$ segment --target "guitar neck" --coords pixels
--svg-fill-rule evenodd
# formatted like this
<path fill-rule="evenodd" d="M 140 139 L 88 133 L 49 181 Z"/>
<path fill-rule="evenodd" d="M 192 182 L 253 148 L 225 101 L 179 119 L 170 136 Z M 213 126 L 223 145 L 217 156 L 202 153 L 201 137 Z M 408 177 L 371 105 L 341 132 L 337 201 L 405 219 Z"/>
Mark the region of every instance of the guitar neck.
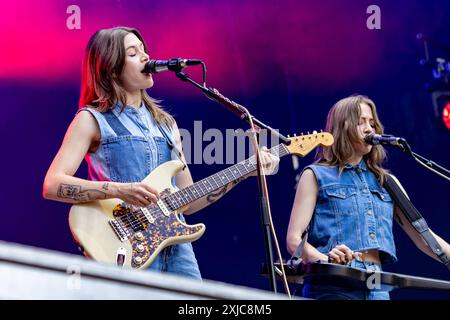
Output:
<path fill-rule="evenodd" d="M 256 170 L 256 156 L 251 157 L 221 171 L 197 182 L 190 186 L 166 196 L 165 201 L 172 210 L 176 210 L 184 206 L 209 194 L 214 191 L 219 189 L 231 182 L 241 178 Z M 280 157 L 280 158 L 290 153 L 288 149 L 282 144 L 281 144 L 269 149 L 270 153 L 274 154 Z"/>

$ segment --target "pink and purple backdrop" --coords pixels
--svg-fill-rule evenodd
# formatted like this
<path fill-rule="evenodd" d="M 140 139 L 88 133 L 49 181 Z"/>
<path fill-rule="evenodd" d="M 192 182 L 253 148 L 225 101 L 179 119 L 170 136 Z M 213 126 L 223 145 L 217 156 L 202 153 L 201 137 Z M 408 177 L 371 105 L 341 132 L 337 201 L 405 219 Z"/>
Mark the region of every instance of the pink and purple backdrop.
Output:
<path fill-rule="evenodd" d="M 422 43 L 415 37 L 420 32 L 448 44 L 450 7 L 448 1 L 362 1 L 259 1 L 255 0 L 195 1 L 41 1 L 4 1 L 0 6 L 1 49 L 0 54 L 0 93 L 3 104 L 0 126 L 2 145 L 1 168 L 3 172 L 1 199 L 3 205 L 0 239 L 68 252 L 77 253 L 70 236 L 67 221 L 68 205 L 43 200 L 41 196 L 43 177 L 77 108 L 82 56 L 89 37 L 98 29 L 122 25 L 135 27 L 141 31 L 149 45 L 151 58 L 164 59 L 175 57 L 200 58 L 206 62 L 208 69 L 208 83 L 229 97 L 247 106 L 257 117 L 286 134 L 322 128 L 328 110 L 336 100 L 355 92 L 368 95 L 376 102 L 387 132 L 406 137 L 415 151 L 449 168 L 450 132 L 442 129 L 432 115 L 430 97 L 424 86 L 430 77 L 430 71 L 418 65 L 423 53 Z M 218 203 L 187 219 L 192 223 L 201 221 L 207 223 L 207 233 L 194 245 L 204 278 L 268 289 L 267 280 L 259 276 L 259 265 L 265 259 L 259 213 L 256 181 L 245 181 Z M 149 92 L 175 115 L 180 127 L 191 129 L 195 120 L 203 120 L 203 128 L 247 128 L 239 120 L 205 98 L 192 87 L 167 72 L 155 76 L 155 86 Z M 448 194 L 450 185 L 401 154 L 390 151 L 387 165 L 400 179 L 435 231 L 450 241 Z M 289 159 L 283 159 L 279 174 L 268 179 L 276 229 L 285 258 L 287 258 L 284 239 L 294 194 L 295 172 Z M 419 252 L 397 226 L 395 230 L 400 263 L 386 268 L 391 271 L 447 279 L 448 275 L 444 268 Z M 366 27 L 367 7 L 375 3 L 381 7 L 381 30 L 370 30 Z M 81 8 L 81 30 L 67 29 L 67 7 L 74 4 Z M 192 165 L 195 180 L 223 169 L 221 165 Z M 400 292 L 393 293 L 393 298 L 440 298 L 442 293 Z M 185 69 L 195 78 L 200 79 L 199 69 Z M 312 155 L 300 161 L 301 168 L 312 161 Z M 83 177 L 87 173 L 83 164 L 78 174 Z"/>

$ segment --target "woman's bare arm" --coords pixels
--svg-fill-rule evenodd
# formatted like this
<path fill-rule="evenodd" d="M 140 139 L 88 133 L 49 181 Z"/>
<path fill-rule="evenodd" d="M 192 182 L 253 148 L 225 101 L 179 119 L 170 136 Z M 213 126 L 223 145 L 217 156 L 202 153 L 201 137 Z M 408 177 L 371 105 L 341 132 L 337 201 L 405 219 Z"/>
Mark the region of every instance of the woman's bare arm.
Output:
<path fill-rule="evenodd" d="M 78 178 L 73 176 L 78 169 L 84 157 L 93 143 L 100 141 L 100 131 L 97 122 L 89 112 L 83 111 L 78 113 L 70 125 L 67 131 L 62 144 L 57 154 L 53 160 L 47 172 L 43 186 L 43 198 L 70 203 L 80 203 L 103 199 L 114 198 L 119 198 L 131 204 L 139 206 L 147 205 L 157 200 L 157 191 L 144 183 L 122 183 L 103 181 L 91 181 Z"/>
<path fill-rule="evenodd" d="M 397 205 L 395 205 L 394 212 L 394 218 L 401 227 L 406 233 L 409 237 L 420 250 L 432 258 L 440 262 L 439 258 L 438 258 L 428 246 L 424 239 L 420 235 L 414 228 L 410 222 L 405 215 Z M 448 258 L 450 258 L 450 246 L 447 242 L 437 235 L 430 229 L 431 233 L 435 238 Z M 409 199 L 408 195 L 398 179 L 392 175 L 391 176 L 397 183 L 407 198 Z"/>
<path fill-rule="evenodd" d="M 292 254 L 298 246 L 302 240 L 301 236 L 302 234 L 309 224 L 315 208 L 318 192 L 318 186 L 313 171 L 307 168 L 303 173 L 299 181 L 293 206 L 291 213 L 287 236 L 287 248 L 290 254 Z M 314 247 L 308 243 L 305 243 L 305 245 L 302 257 L 304 261 L 309 262 L 320 260 L 328 261 L 328 256 L 320 252 Z"/>

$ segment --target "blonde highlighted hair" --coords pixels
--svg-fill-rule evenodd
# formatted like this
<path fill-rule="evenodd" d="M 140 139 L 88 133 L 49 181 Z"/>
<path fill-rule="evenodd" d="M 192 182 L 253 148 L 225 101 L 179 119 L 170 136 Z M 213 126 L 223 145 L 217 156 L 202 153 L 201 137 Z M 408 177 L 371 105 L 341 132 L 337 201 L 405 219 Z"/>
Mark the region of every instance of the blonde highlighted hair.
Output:
<path fill-rule="evenodd" d="M 342 174 L 345 166 L 352 157 L 354 153 L 354 149 L 353 145 L 360 140 L 357 129 L 361 113 L 361 103 L 367 104 L 371 109 L 373 116 L 375 134 L 383 134 L 384 130 L 377 114 L 375 103 L 367 97 L 362 95 L 353 95 L 346 98 L 339 100 L 331 109 L 328 114 L 325 130 L 333 135 L 335 141 L 333 145 L 329 147 L 319 147 L 316 156 L 316 162 L 324 165 L 335 166 L 339 166 L 339 173 Z M 388 172 L 388 171 L 381 166 L 386 157 L 385 149 L 379 145 L 374 145 L 369 153 L 363 156 L 368 168 L 374 173 L 382 185 Z"/>
<path fill-rule="evenodd" d="M 120 76 L 124 68 L 126 55 L 124 44 L 125 36 L 131 33 L 137 36 L 144 45 L 145 52 L 148 52 L 148 48 L 141 34 L 135 28 L 121 27 L 107 29 L 102 29 L 98 31 L 91 37 L 85 50 L 83 62 L 81 92 L 79 102 L 79 107 L 81 108 L 86 106 L 95 108 L 102 112 L 108 111 L 115 103 L 120 103 L 124 109 L 126 103 L 126 92 L 121 83 Z M 146 91 L 142 88 L 141 95 L 143 102 L 152 114 L 158 123 L 163 123 L 170 127 L 174 124 L 174 120 L 172 116 L 163 110 L 159 104 L 160 101 L 151 98 Z"/>

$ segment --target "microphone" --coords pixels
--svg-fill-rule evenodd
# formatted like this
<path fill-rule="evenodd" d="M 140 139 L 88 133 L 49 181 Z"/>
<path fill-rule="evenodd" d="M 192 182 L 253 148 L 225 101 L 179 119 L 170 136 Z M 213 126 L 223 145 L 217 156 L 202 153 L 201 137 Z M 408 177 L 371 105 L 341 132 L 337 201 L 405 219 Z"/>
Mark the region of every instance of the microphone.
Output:
<path fill-rule="evenodd" d="M 171 71 L 178 72 L 187 66 L 197 65 L 202 63 L 202 61 L 197 59 L 190 59 L 174 58 L 167 60 L 150 60 L 145 64 L 144 69 L 140 72 L 145 73 L 151 73 L 153 74 L 169 70 Z"/>
<path fill-rule="evenodd" d="M 372 133 L 365 136 L 364 140 L 367 144 L 374 145 L 388 145 L 399 146 L 403 148 L 403 144 L 405 141 L 403 138 L 397 137 L 390 135 L 383 134 L 381 135 Z"/>

